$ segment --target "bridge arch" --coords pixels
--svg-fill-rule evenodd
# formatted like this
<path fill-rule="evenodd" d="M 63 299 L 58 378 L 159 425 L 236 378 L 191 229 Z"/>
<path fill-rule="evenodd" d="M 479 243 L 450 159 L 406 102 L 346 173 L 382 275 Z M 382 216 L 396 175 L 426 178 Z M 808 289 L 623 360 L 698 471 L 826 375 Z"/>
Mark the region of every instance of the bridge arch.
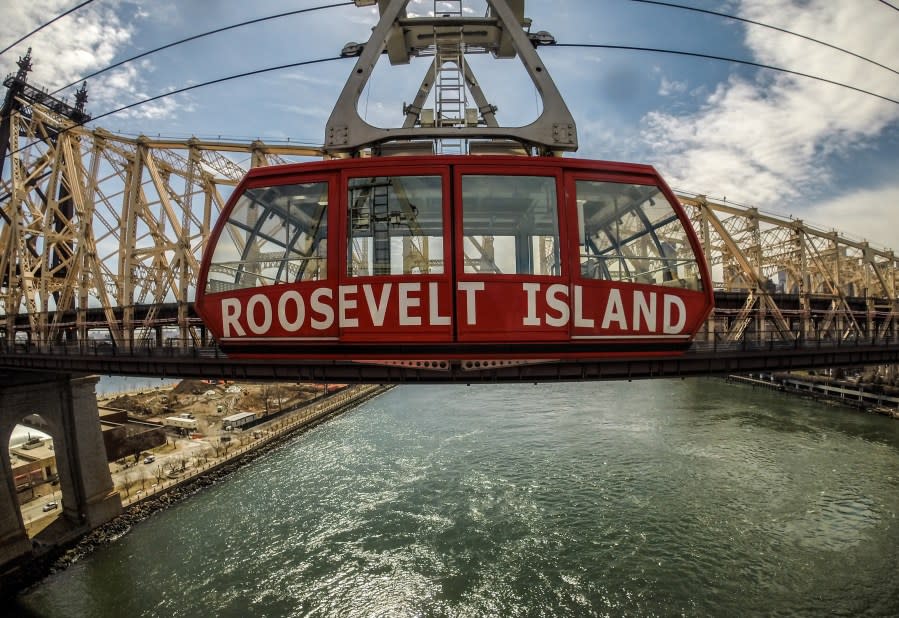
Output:
<path fill-rule="evenodd" d="M 80 377 L 21 374 L 14 383 L 0 387 L 0 445 L 8 446 L 15 426 L 28 414 L 37 414 L 47 422 L 47 432 L 52 438 L 61 499 L 60 512 L 61 524 L 54 526 L 52 542 L 59 543 L 75 537 L 112 518 L 121 511 L 121 502 L 112 484 L 99 425 L 95 387 L 98 378 L 94 376 Z M 22 513 L 18 504 L 16 483 L 7 449 L 0 466 L 0 565 L 32 551 L 33 545 L 27 534 Z"/>

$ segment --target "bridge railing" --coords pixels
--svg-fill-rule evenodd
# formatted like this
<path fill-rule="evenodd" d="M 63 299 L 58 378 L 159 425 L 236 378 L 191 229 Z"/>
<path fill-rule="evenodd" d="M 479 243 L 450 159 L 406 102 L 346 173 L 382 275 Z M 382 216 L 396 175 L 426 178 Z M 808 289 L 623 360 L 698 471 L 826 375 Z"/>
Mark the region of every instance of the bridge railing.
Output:
<path fill-rule="evenodd" d="M 748 352 L 790 350 L 820 350 L 859 347 L 882 347 L 899 346 L 899 338 L 891 336 L 866 336 L 854 334 L 844 338 L 798 338 L 791 340 L 785 340 L 778 336 L 774 336 L 763 338 L 747 338 L 737 341 L 728 341 L 723 337 L 715 337 L 710 340 L 693 341 L 687 353 L 703 353 L 723 351 L 744 351 Z"/>
<path fill-rule="evenodd" d="M 114 357 L 145 358 L 154 357 L 163 358 L 226 359 L 228 355 L 215 345 L 199 346 L 192 340 L 169 339 L 160 344 L 155 341 L 136 342 L 128 346 L 121 346 L 110 340 L 91 340 L 61 343 L 50 343 L 23 341 L 12 342 L 0 337 L 0 353 L 11 355 L 22 355 L 35 354 L 65 356 Z M 785 341 L 778 333 L 755 333 L 737 341 L 729 341 L 719 332 L 706 337 L 695 340 L 687 350 L 687 354 L 705 354 L 721 352 L 752 352 L 798 350 L 820 350 L 868 347 L 899 347 L 899 337 L 889 334 L 881 336 L 853 333 L 843 338 L 822 337 L 818 338 L 797 338 Z"/>
<path fill-rule="evenodd" d="M 26 354 L 35 353 L 68 356 L 146 357 L 185 357 L 214 359 L 228 357 L 216 345 L 198 346 L 191 341 L 185 341 L 183 345 L 170 341 L 160 345 L 154 341 L 136 342 L 128 346 L 119 345 L 109 340 L 91 340 L 61 343 L 51 343 L 24 341 L 10 342 L 0 338 L 0 350 L 7 354 Z"/>

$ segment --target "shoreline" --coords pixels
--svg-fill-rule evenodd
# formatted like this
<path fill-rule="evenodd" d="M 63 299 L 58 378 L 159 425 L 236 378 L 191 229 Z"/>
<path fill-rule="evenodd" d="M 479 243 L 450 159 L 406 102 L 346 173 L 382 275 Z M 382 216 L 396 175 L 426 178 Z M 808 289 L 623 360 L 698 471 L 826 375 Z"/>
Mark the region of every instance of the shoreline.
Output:
<path fill-rule="evenodd" d="M 742 384 L 755 388 L 759 387 L 817 401 L 819 400 L 899 420 L 899 404 L 889 408 L 886 403 L 897 403 L 896 398 L 865 390 L 865 384 L 860 383 L 854 387 L 846 384 L 838 384 L 834 381 L 820 382 L 803 379 L 801 375 L 793 374 L 776 373 L 772 374 L 727 375 L 725 381 Z"/>
<path fill-rule="evenodd" d="M 44 553 L 33 556 L 17 565 L 12 565 L 3 573 L 0 598 L 11 598 L 39 584 L 48 576 L 66 569 L 98 548 L 115 541 L 129 532 L 132 527 L 156 513 L 178 504 L 207 487 L 215 484 L 256 459 L 284 445 L 287 441 L 335 416 L 346 412 L 390 390 L 393 385 L 364 385 L 339 392 L 270 421 L 270 425 L 259 425 L 253 430 L 263 432 L 263 436 L 235 449 L 214 461 L 197 468 L 180 478 L 160 486 L 157 490 L 132 500 L 122 499 L 122 512 L 111 520 L 59 546 L 45 548 Z"/>

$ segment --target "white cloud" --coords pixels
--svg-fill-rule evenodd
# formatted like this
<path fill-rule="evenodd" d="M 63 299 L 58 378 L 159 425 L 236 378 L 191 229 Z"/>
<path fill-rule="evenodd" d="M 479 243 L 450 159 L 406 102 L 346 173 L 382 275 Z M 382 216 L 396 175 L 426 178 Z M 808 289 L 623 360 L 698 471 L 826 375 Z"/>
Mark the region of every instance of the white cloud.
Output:
<path fill-rule="evenodd" d="M 289 82 L 294 82 L 306 85 L 315 86 L 320 86 L 333 87 L 335 81 L 333 75 L 322 76 L 314 75 L 310 75 L 301 71 L 278 73 L 275 78 Z"/>
<path fill-rule="evenodd" d="M 147 61 L 124 65 L 91 81 L 89 89 L 92 110 L 103 110 L 99 113 L 95 112 L 94 116 L 139 102 L 161 94 L 144 90 L 145 86 L 141 75 L 148 72 Z M 190 106 L 184 94 L 177 97 L 167 97 L 129 108 L 115 114 L 108 118 L 158 119 L 171 117 L 180 110 L 188 110 Z"/>
<path fill-rule="evenodd" d="M 16 46 L 0 58 L 0 69 L 7 73 L 17 71 L 15 60 L 31 47 L 33 70 L 28 76 L 29 82 L 53 91 L 120 60 L 134 35 L 132 25 L 123 22 L 116 10 L 120 8 L 119 2 L 112 1 L 87 5 L 64 17 Z M 148 93 L 146 77 L 153 69 L 152 62 L 145 60 L 139 63 L 132 63 L 88 80 L 89 105 L 88 110 L 96 116 L 105 111 L 124 106 L 160 93 Z M 53 16 L 59 15 L 72 7 L 70 2 L 63 0 L 33 0 L 28 3 L 14 3 L 9 7 L 4 7 L 5 32 L 15 33 L 15 39 L 33 30 Z M 120 113 L 127 117 L 149 119 L 171 117 L 181 106 L 175 99 L 162 99 Z M 145 20 L 146 14 L 129 8 L 130 19 Z M 74 88 L 57 94 L 62 98 L 70 97 Z"/>
<path fill-rule="evenodd" d="M 33 71 L 28 78 L 50 89 L 56 89 L 77 79 L 81 76 L 111 63 L 119 49 L 129 41 L 132 33 L 129 27 L 121 23 L 113 7 L 105 3 L 97 3 L 80 8 L 20 43 L 0 58 L 0 66 L 8 72 L 16 71 L 15 59 L 25 53 L 29 47 L 33 49 Z M 33 30 L 48 20 L 48 16 L 56 16 L 71 8 L 71 2 L 63 0 L 34 0 L 28 3 L 13 3 L 4 9 L 4 33 L 16 33 L 7 37 L 12 40 L 2 42 L 4 47 L 20 36 Z"/>
<path fill-rule="evenodd" d="M 787 205 L 805 202 L 810 191 L 831 191 L 833 155 L 843 157 L 859 148 L 867 147 L 889 126 L 899 120 L 899 106 L 840 87 L 790 75 L 762 71 L 754 81 L 734 76 L 711 93 L 699 110 L 686 116 L 658 110 L 645 116 L 643 132 L 658 166 L 674 186 L 720 195 L 782 212 Z M 874 5 L 857 2 L 766 0 L 743 0 L 740 4 L 740 15 L 821 39 L 886 63 L 899 57 L 899 37 L 895 36 L 895 14 L 884 14 Z M 798 38 L 754 26 L 747 26 L 745 42 L 757 61 L 847 83 L 899 99 L 899 79 L 887 71 L 853 57 Z"/>
<path fill-rule="evenodd" d="M 271 107 L 285 113 L 295 116 L 301 116 L 311 118 L 323 126 L 331 112 L 331 107 L 323 104 L 312 105 L 306 104 L 301 105 L 295 104 L 272 103 Z"/>
<path fill-rule="evenodd" d="M 807 222 L 828 229 L 834 229 L 860 240 L 866 240 L 875 246 L 899 249 L 899 184 L 892 184 L 887 186 L 859 191 L 833 198 L 822 203 L 815 204 L 814 208 L 798 215 Z"/>
<path fill-rule="evenodd" d="M 681 94 L 687 91 L 688 87 L 687 83 L 683 81 L 670 80 L 666 77 L 662 76 L 658 92 L 659 96 L 668 96 L 674 94 Z"/>

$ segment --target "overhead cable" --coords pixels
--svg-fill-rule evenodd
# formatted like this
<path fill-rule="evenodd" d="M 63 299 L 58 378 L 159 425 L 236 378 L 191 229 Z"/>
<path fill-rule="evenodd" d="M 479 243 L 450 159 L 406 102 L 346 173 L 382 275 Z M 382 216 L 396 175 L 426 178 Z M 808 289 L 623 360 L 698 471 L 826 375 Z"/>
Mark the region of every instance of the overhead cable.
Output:
<path fill-rule="evenodd" d="M 632 46 L 600 44 L 576 44 L 556 43 L 550 47 L 591 48 L 619 50 L 641 51 L 695 57 L 730 62 L 790 74 L 823 82 L 838 86 L 881 99 L 885 101 L 899 105 L 899 100 L 882 95 L 857 87 L 819 76 L 756 62 L 696 52 L 692 52 L 655 48 Z"/>
<path fill-rule="evenodd" d="M 0 55 L 1 55 L 31 36 L 58 20 L 92 2 L 94 0 L 87 0 L 72 8 L 49 21 L 44 23 L 37 28 L 17 40 L 2 50 L 0 50 Z"/>
<path fill-rule="evenodd" d="M 60 131 L 60 133 L 82 126 L 88 122 L 97 120 L 141 105 L 196 89 L 245 77 L 286 69 L 345 59 L 340 56 L 291 63 L 232 75 L 203 82 L 184 87 L 140 100 L 130 104 L 97 115 L 85 121 L 73 124 Z M 44 140 L 35 140 L 10 153 L 15 154 L 39 143 Z"/>
<path fill-rule="evenodd" d="M 164 45 L 120 61 L 82 77 L 56 90 L 52 94 L 56 94 L 81 82 L 133 61 L 172 47 L 208 36 L 249 25 L 304 13 L 354 4 L 352 0 L 296 10 L 260 18 L 248 20 L 187 37 Z"/>
<path fill-rule="evenodd" d="M 669 2 L 665 2 L 658 0 L 631 0 L 634 2 L 638 2 L 692 11 L 734 20 L 770 29 L 793 36 L 798 37 L 841 52 L 877 66 L 893 73 L 899 75 L 899 71 L 867 57 L 838 46 L 825 42 L 815 38 L 772 25 L 730 14 L 683 5 Z M 889 6 L 893 6 L 883 0 L 879 0 Z"/>
<path fill-rule="evenodd" d="M 899 7 L 896 6 L 885 0 L 879 0 L 880 2 L 893 9 L 899 11 Z"/>
<path fill-rule="evenodd" d="M 112 115 L 131 108 L 174 95 L 179 94 L 199 88 L 208 86 L 245 77 L 291 68 L 327 62 L 344 59 L 340 56 L 332 57 L 293 63 L 246 72 L 191 85 L 167 92 L 135 102 L 95 116 L 90 119 L 92 121 Z"/>

